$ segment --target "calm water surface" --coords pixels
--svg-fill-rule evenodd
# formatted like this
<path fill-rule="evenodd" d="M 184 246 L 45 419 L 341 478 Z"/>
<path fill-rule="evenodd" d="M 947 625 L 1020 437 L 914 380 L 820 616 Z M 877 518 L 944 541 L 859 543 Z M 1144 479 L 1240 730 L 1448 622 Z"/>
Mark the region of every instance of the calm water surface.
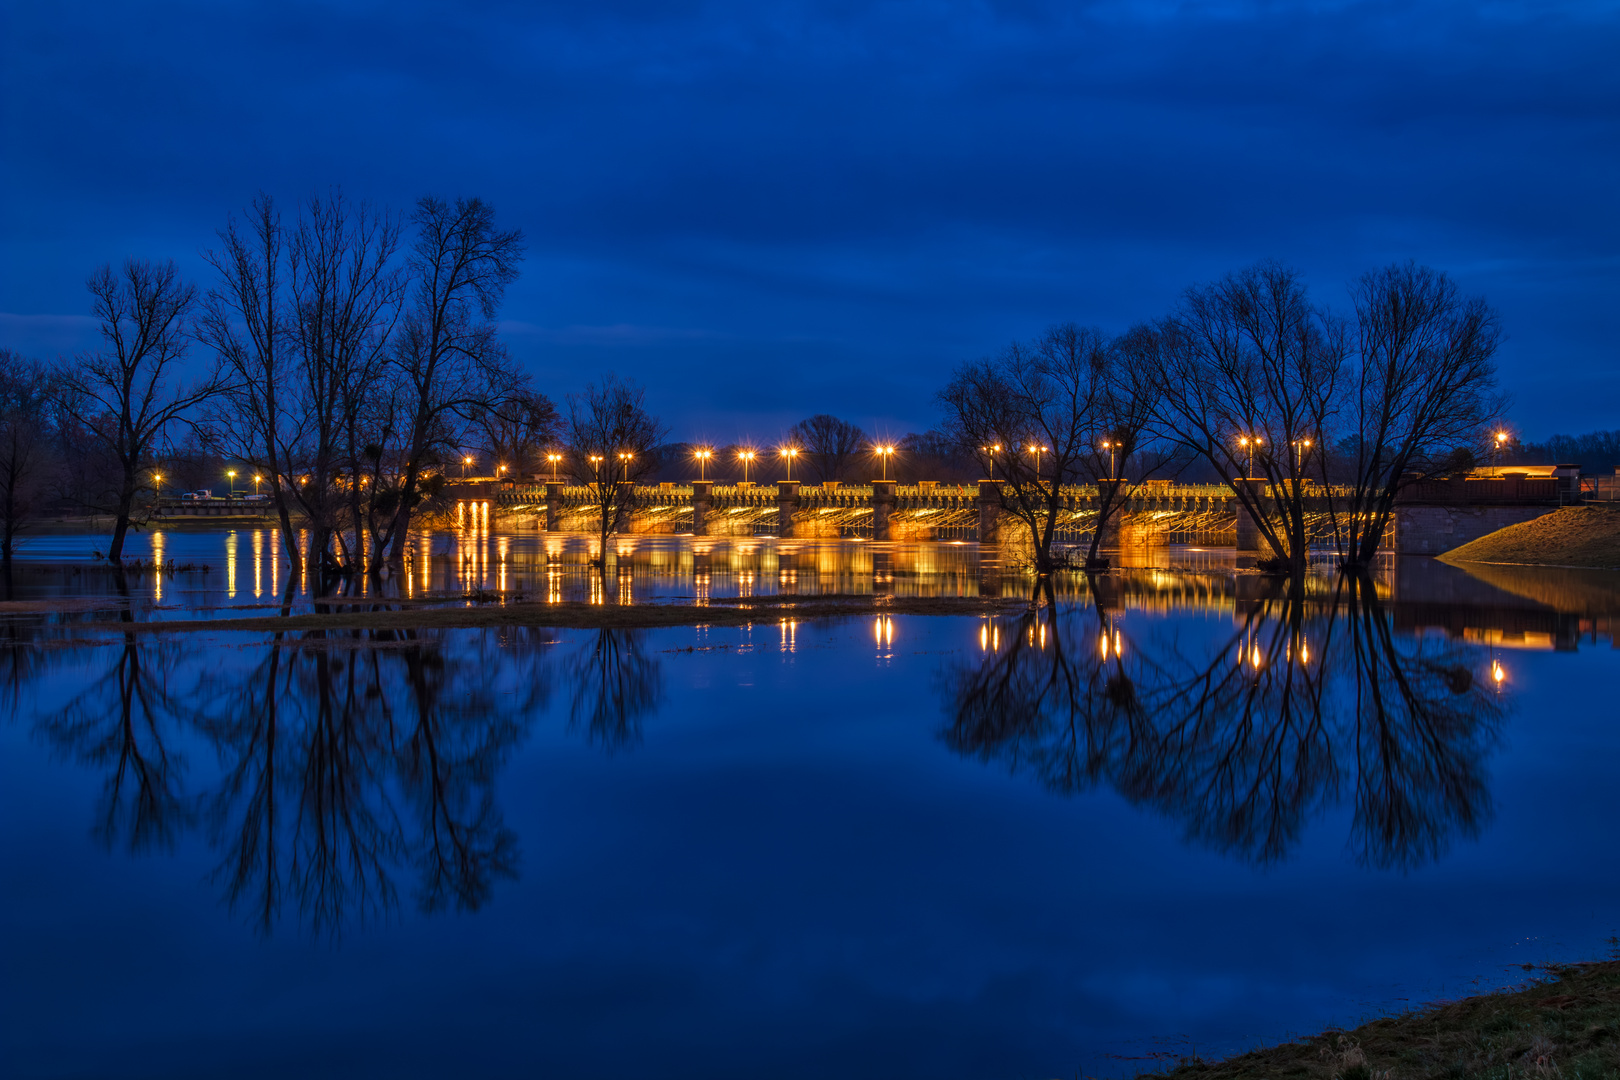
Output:
<path fill-rule="evenodd" d="M 1129 1073 L 1162 1055 L 1213 1054 L 1523 977 L 1522 964 L 1601 955 L 1620 924 L 1620 806 L 1612 577 L 1491 570 L 1482 577 L 1409 559 L 1360 584 L 1323 576 L 1289 597 L 1215 552 L 1155 552 L 1097 582 L 1065 581 L 1030 614 L 997 619 L 900 617 L 648 631 L 469 630 L 414 634 L 146 634 L 129 623 L 281 603 L 287 583 L 268 535 L 175 532 L 152 546 L 209 571 L 130 579 L 126 612 L 0 615 L 0 849 L 8 869 L 0 883 L 0 1055 L 8 1076 L 530 1075 L 1062 1077 Z M 776 593 L 1029 594 L 1029 581 L 980 562 L 976 546 L 628 541 L 603 585 L 580 538 L 452 534 L 423 538 L 429 556 L 354 602 L 482 589 L 615 603 Z M 39 537 L 16 583 L 17 597 L 104 594 L 107 580 L 66 568 L 95 538 Z M 295 582 L 290 607 L 314 603 Z"/>

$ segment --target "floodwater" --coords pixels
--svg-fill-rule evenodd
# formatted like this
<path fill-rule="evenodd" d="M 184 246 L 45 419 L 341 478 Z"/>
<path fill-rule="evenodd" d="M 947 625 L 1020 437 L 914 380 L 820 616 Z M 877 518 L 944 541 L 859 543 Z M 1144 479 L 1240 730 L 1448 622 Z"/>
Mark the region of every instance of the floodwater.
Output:
<path fill-rule="evenodd" d="M 462 630 L 425 633 L 142 633 L 138 622 L 310 606 L 263 531 L 143 535 L 139 555 L 198 568 L 129 578 L 123 610 L 0 615 L 0 950 L 0 1057 L 8 1077 L 136 1076 L 1057 1077 L 1128 1074 L 1193 1053 L 1209 1056 L 1527 977 L 1523 965 L 1606 955 L 1620 924 L 1617 577 L 1390 560 L 1371 581 L 1315 577 L 1293 596 L 1216 551 L 1139 552 L 1129 570 L 1062 581 L 1029 612 L 996 618 L 896 616 L 643 631 Z M 769 593 L 1030 594 L 1031 582 L 967 546 L 628 538 L 598 576 L 586 539 L 491 533 L 421 537 L 429 555 L 352 602 L 487 590 L 616 604 Z M 105 594 L 107 578 L 70 568 L 94 537 L 36 537 L 13 583 L 17 598 Z"/>

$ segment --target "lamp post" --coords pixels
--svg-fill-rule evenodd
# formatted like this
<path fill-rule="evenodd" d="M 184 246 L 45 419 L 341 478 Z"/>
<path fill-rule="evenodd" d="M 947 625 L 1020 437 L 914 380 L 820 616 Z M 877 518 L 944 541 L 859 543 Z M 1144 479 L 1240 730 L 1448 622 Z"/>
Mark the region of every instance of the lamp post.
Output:
<path fill-rule="evenodd" d="M 257 472 L 253 477 L 254 487 L 254 492 L 256 496 L 259 494 L 259 487 L 263 478 Z"/>
<path fill-rule="evenodd" d="M 463 478 L 466 479 L 468 471 L 468 469 L 472 462 L 472 456 L 463 456 Z"/>
<path fill-rule="evenodd" d="M 881 478 L 884 482 L 887 479 L 886 470 L 888 460 L 895 453 L 895 448 L 891 445 L 887 445 L 877 447 L 877 452 L 880 458 L 882 469 Z"/>
<path fill-rule="evenodd" d="M 1248 450 L 1248 463 L 1247 476 L 1252 477 L 1253 473 L 1253 467 L 1254 447 L 1261 445 L 1262 441 L 1259 437 L 1249 436 L 1240 436 L 1238 442 Z"/>
<path fill-rule="evenodd" d="M 546 457 L 552 468 L 553 476 L 553 482 L 557 482 L 558 478 L 558 465 L 561 459 L 562 455 L 555 453 L 548 453 Z"/>
<path fill-rule="evenodd" d="M 713 455 L 712 449 L 698 449 L 694 455 L 700 465 L 700 481 L 706 481 L 706 465 Z"/>
<path fill-rule="evenodd" d="M 1035 462 L 1034 477 L 1038 484 L 1040 468 L 1040 455 L 1049 449 L 1037 444 L 1030 446 L 1030 451 L 1035 457 Z"/>
<path fill-rule="evenodd" d="M 796 457 L 798 452 L 797 448 L 793 447 L 784 447 L 779 450 L 779 455 L 785 459 L 787 463 L 787 480 L 792 481 L 791 473 L 793 461 Z"/>
<path fill-rule="evenodd" d="M 1295 448 L 1295 459 L 1296 471 L 1303 471 L 1304 458 L 1306 452 L 1312 444 L 1312 440 L 1308 438 L 1303 438 L 1292 441 Z"/>
<path fill-rule="evenodd" d="M 1111 440 L 1104 440 L 1100 445 L 1103 449 L 1107 449 L 1110 454 L 1110 459 L 1109 480 L 1115 479 L 1116 465 L 1116 455 L 1117 443 Z"/>
<path fill-rule="evenodd" d="M 738 453 L 738 458 L 742 463 L 744 472 L 743 483 L 747 485 L 749 467 L 756 457 L 756 452 L 752 450 L 743 450 Z"/>
<path fill-rule="evenodd" d="M 1506 432 L 1498 431 L 1494 437 L 1492 447 L 1492 471 L 1493 477 L 1499 477 L 1498 455 L 1501 447 L 1507 440 L 1509 436 Z"/>
<path fill-rule="evenodd" d="M 497 479 L 504 479 L 504 474 L 507 470 L 506 466 L 503 464 L 497 466 Z"/>
<path fill-rule="evenodd" d="M 236 470 L 228 470 L 227 474 L 229 481 L 229 487 L 230 497 L 234 498 L 235 494 L 234 489 L 234 478 L 236 474 Z"/>
<path fill-rule="evenodd" d="M 986 453 L 989 465 L 989 478 L 992 482 L 994 478 L 994 454 L 1000 452 L 1001 448 L 999 444 L 981 447 L 981 450 Z"/>

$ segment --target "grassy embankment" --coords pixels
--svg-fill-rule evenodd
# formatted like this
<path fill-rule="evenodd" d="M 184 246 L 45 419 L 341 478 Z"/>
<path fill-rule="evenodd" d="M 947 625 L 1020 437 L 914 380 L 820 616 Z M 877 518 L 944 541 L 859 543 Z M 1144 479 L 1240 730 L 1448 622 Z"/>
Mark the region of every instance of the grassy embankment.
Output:
<path fill-rule="evenodd" d="M 1212 1063 L 1192 1061 L 1166 1072 L 1140 1075 L 1137 1079 L 1188 1080 L 1375 1080 L 1507 1080 L 1525 1077 L 1592 1080 L 1620 1078 L 1620 959 L 1548 969 L 1549 978 L 1518 990 L 1487 994 L 1420 1008 L 1398 1016 L 1380 1018 L 1349 1031 L 1336 1030 Z"/>
<path fill-rule="evenodd" d="M 1439 556 L 1440 561 L 1451 563 L 1492 563 L 1606 569 L 1620 569 L 1620 504 L 1590 504 L 1564 508 L 1531 521 L 1506 527 Z"/>

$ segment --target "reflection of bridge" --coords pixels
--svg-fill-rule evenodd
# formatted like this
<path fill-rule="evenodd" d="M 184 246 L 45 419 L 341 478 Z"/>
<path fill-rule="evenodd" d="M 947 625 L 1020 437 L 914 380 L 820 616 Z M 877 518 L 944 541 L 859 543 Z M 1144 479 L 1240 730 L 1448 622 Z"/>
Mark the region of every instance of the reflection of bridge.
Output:
<path fill-rule="evenodd" d="M 996 543 L 1007 515 L 1003 485 L 987 480 L 971 485 L 875 481 L 864 485 L 812 484 L 790 481 L 751 485 L 696 481 L 686 484 L 632 485 L 618 529 L 626 532 L 728 536 L 774 535 L 783 538 L 861 538 L 877 540 L 966 540 Z M 1396 552 L 1437 554 L 1505 526 L 1543 515 L 1580 495 L 1564 477 L 1426 482 L 1406 489 L 1399 500 L 1391 543 Z M 1193 544 L 1256 550 L 1264 543 L 1229 485 L 1181 485 L 1151 481 L 1135 485 L 1108 524 L 1101 547 L 1111 548 Z M 554 482 L 530 484 L 508 483 L 451 484 L 451 494 L 489 502 L 506 513 L 533 514 L 547 531 L 593 531 L 602 509 L 595 488 Z M 1095 485 L 1060 488 L 1056 539 L 1069 543 L 1089 542 L 1097 527 L 1099 492 Z M 1334 508 L 1342 513 L 1347 490 L 1310 485 L 1304 498 L 1308 530 L 1323 541 L 1331 534 Z M 1264 481 L 1248 481 L 1263 493 Z"/>

